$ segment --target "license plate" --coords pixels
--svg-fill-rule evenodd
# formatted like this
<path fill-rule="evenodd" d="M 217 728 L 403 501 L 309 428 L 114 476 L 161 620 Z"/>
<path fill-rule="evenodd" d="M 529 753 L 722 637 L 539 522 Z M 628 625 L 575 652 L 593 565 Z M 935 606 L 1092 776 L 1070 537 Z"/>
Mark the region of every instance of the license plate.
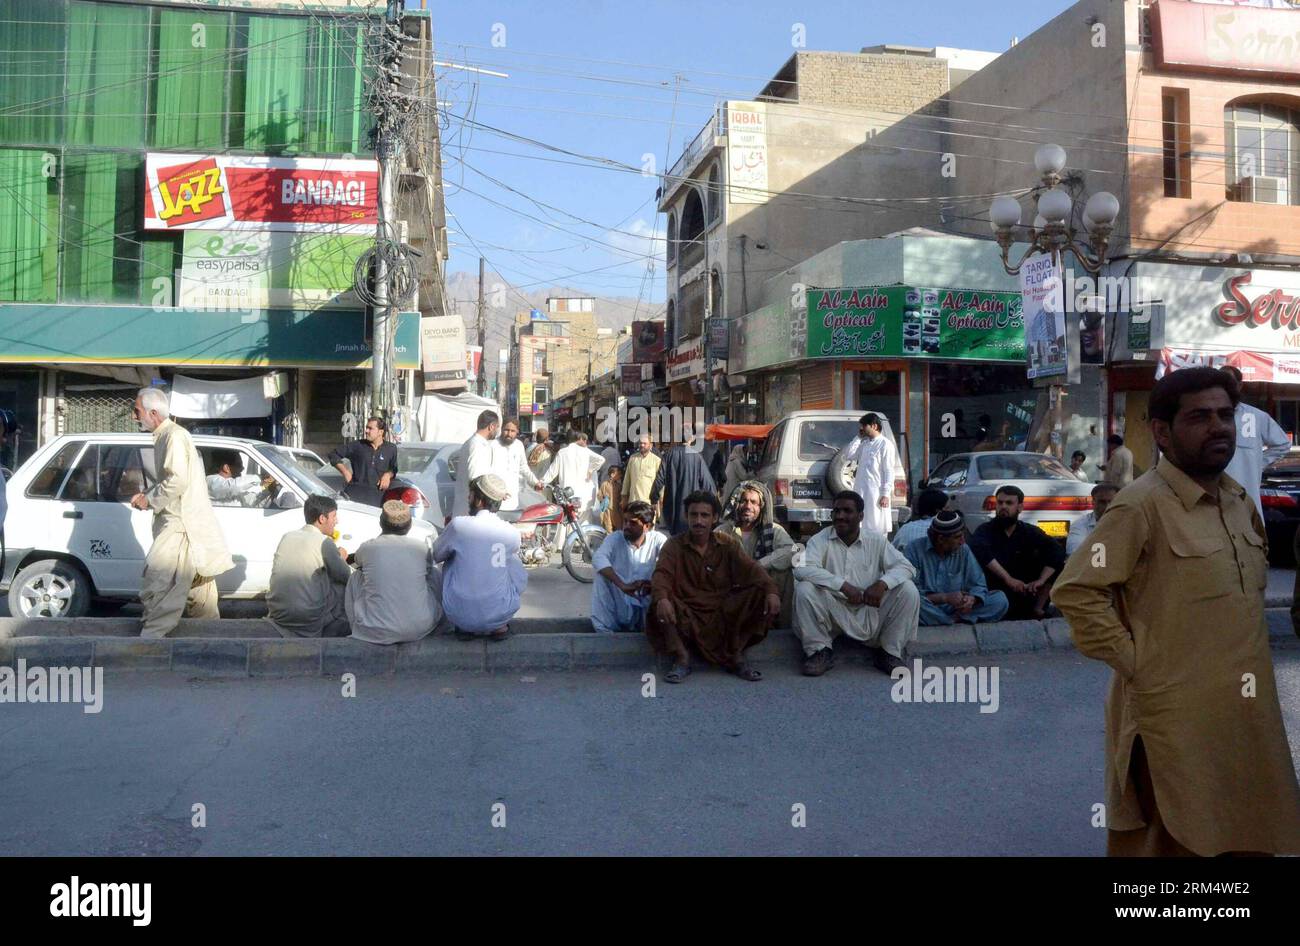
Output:
<path fill-rule="evenodd" d="M 817 483 L 804 483 L 796 482 L 792 484 L 792 496 L 796 499 L 822 499 L 823 493 L 821 485 Z"/>
<path fill-rule="evenodd" d="M 829 508 L 818 508 L 814 510 L 814 517 L 817 522 L 827 522 L 831 521 L 832 515 L 832 510 Z"/>
<path fill-rule="evenodd" d="M 1055 538 L 1067 538 L 1069 531 L 1069 521 L 1041 521 L 1037 523 L 1039 528 L 1049 536 Z"/>

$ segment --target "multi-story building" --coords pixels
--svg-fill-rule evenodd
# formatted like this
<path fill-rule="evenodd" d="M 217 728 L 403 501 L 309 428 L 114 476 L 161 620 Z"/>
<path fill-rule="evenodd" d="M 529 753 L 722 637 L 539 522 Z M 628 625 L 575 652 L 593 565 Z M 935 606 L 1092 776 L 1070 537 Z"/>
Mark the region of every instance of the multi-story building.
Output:
<path fill-rule="evenodd" d="M 841 241 L 860 238 L 872 208 L 859 200 L 870 188 L 873 139 L 910 113 L 943 108 L 943 95 L 994 58 L 996 54 L 945 48 L 876 46 L 857 53 L 797 52 L 752 101 L 725 101 L 662 179 L 658 209 L 667 216 L 667 316 L 668 371 L 672 404 L 699 404 L 704 386 L 703 329 L 707 312 L 717 321 L 711 355 L 725 358 L 726 322 L 752 310 L 757 286 L 775 273 Z M 715 413 L 737 421 L 755 420 L 760 412 L 764 392 L 743 385 L 730 391 L 717 375 Z M 829 389 L 830 377 L 824 372 L 817 384 Z M 808 406 L 820 405 L 827 397 L 813 397 Z"/>
<path fill-rule="evenodd" d="M 133 388 L 158 382 L 186 392 L 185 422 L 210 430 L 323 446 L 338 443 L 343 414 L 364 411 L 369 348 L 366 310 L 353 291 L 355 261 L 374 242 L 379 186 L 368 83 L 380 64 L 385 4 L 376 0 L 244 0 L 198 4 L 172 0 L 8 0 L 0 25 L 0 406 L 16 408 L 25 432 L 15 462 L 48 437 L 79 430 L 130 429 Z M 419 295 L 395 326 L 394 359 L 408 390 L 419 361 L 419 317 L 442 314 L 442 262 L 446 256 L 436 121 L 428 109 L 412 117 L 398 161 L 396 232 L 420 252 Z M 417 101 L 434 101 L 429 13 L 409 9 L 404 15 L 406 91 Z M 251 408 L 231 417 L 219 393 L 234 382 Z"/>

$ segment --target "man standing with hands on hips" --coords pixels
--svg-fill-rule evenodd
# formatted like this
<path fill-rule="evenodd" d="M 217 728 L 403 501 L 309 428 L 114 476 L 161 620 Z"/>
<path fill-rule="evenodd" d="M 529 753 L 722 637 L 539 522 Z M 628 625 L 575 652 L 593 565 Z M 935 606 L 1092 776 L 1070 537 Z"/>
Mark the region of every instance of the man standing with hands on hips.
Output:
<path fill-rule="evenodd" d="M 1150 427 L 1162 454 L 1156 467 L 1119 492 L 1083 548 L 1068 561 L 1051 597 L 1067 618 L 1078 652 L 1108 664 L 1114 670 L 1105 712 L 1105 768 L 1108 853 L 1113 856 L 1214 856 L 1233 853 L 1300 854 L 1300 795 L 1279 703 L 1264 612 L 1267 572 L 1265 530 L 1245 490 L 1224 473 L 1236 446 L 1237 381 L 1230 374 L 1207 366 L 1172 371 L 1157 382 L 1147 402 Z"/>
<path fill-rule="evenodd" d="M 382 495 L 397 472 L 397 450 L 395 445 L 385 442 L 386 424 L 382 418 L 373 415 L 366 422 L 364 438 L 332 452 L 329 459 L 339 469 L 346 483 L 344 494 L 348 500 L 377 507 L 382 506 Z"/>

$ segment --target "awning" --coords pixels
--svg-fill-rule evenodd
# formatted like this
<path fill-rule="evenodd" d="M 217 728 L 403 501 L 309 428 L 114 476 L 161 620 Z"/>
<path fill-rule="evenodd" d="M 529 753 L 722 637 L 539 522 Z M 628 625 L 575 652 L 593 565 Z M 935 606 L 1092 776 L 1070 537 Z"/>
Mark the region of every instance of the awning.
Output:
<path fill-rule="evenodd" d="M 706 426 L 705 439 L 710 441 L 717 440 L 762 439 L 766 438 L 774 425 L 713 424 Z"/>
<path fill-rule="evenodd" d="M 275 375 L 260 375 L 249 378 L 227 381 L 214 381 L 197 379 L 177 374 L 173 379 L 170 401 L 170 410 L 173 415 L 188 419 L 250 418 L 266 417 L 272 413 L 272 398 L 277 387 Z"/>
<path fill-rule="evenodd" d="M 1264 353 L 1244 351 L 1216 351 L 1174 348 L 1163 348 L 1160 353 L 1156 368 L 1156 378 L 1160 379 L 1168 371 L 1191 367 L 1206 366 L 1221 368 L 1227 366 L 1237 367 L 1241 371 L 1244 382 L 1257 382 L 1283 384 L 1300 384 L 1300 353 Z"/>

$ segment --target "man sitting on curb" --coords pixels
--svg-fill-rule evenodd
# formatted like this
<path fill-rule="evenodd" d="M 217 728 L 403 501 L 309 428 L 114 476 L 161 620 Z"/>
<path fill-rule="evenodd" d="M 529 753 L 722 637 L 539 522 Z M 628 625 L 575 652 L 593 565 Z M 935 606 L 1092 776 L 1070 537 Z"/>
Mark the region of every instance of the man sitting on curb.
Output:
<path fill-rule="evenodd" d="M 735 492 L 735 498 L 726 518 L 717 529 L 737 539 L 745 553 L 762 566 L 776 585 L 782 600 L 782 608 L 776 626 L 789 627 L 793 597 L 793 580 L 791 570 L 794 542 L 785 529 L 773 520 L 773 506 L 770 495 L 765 485 L 755 479 L 741 482 Z"/>
<path fill-rule="evenodd" d="M 517 530 L 500 519 L 497 512 L 508 491 L 507 484 L 496 474 L 485 474 L 469 483 L 469 515 L 454 517 L 433 545 L 433 560 L 444 565 L 434 576 L 435 587 L 448 621 L 452 624 L 459 639 L 466 640 L 485 637 L 493 641 L 505 640 L 509 633 L 509 622 L 518 611 L 528 576 L 518 556 L 520 538 Z"/>
<path fill-rule="evenodd" d="M 1076 519 L 1070 526 L 1066 543 L 1066 554 L 1071 555 L 1086 542 L 1118 491 L 1118 487 L 1109 483 L 1098 483 L 1091 491 L 1093 507 L 1092 511 Z"/>
<path fill-rule="evenodd" d="M 989 591 L 981 568 L 972 551 L 967 547 L 964 517 L 959 511 L 941 511 L 931 520 L 927 534 L 910 542 L 903 552 L 916 570 L 915 584 L 920 596 L 920 624 L 926 626 L 952 625 L 956 622 L 974 623 L 999 620 L 1006 614 L 1009 604 L 1002 591 Z"/>
<path fill-rule="evenodd" d="M 274 556 L 269 588 L 266 600 L 269 620 L 284 637 L 347 637 L 350 631 L 344 604 L 346 588 L 352 573 L 345 560 L 345 553 L 336 546 L 332 538 L 337 522 L 337 504 L 334 499 L 320 495 L 309 495 L 303 507 L 306 524 L 302 529 L 286 533 L 280 541 Z"/>
<path fill-rule="evenodd" d="M 926 535 L 931 521 L 937 513 L 944 509 L 949 500 L 948 494 L 939 489 L 925 489 L 916 500 L 914 517 L 900 527 L 891 542 L 900 551 L 904 551 L 911 542 Z"/>
<path fill-rule="evenodd" d="M 596 573 L 592 596 L 592 625 L 600 633 L 623 631 L 644 631 L 645 617 L 650 602 L 651 580 L 661 549 L 668 539 L 664 534 L 653 529 L 654 509 L 647 501 L 633 501 L 625 508 L 622 530 L 611 534 L 601 543 L 593 558 L 593 566 Z"/>
<path fill-rule="evenodd" d="M 1009 605 L 1008 616 L 1010 620 L 1041 619 L 1046 616 L 1052 584 L 1063 568 L 1067 557 L 1061 546 L 1033 523 L 1019 521 L 1025 495 L 1017 486 L 1005 485 L 995 490 L 996 516 L 977 528 L 971 538 L 972 551 L 985 571 L 989 587 L 1005 592 Z"/>
<path fill-rule="evenodd" d="M 890 544 L 883 533 L 862 530 L 865 503 L 861 494 L 845 490 L 833 497 L 832 524 L 811 538 L 803 555 L 795 557 L 795 627 L 805 650 L 804 675 L 820 676 L 833 667 L 832 637 L 841 632 L 876 649 L 872 661 L 886 675 L 902 665 L 906 646 L 917 636 L 919 595 L 911 580 L 916 572 L 910 562 Z"/>
<path fill-rule="evenodd" d="M 697 651 L 707 661 L 751 682 L 763 679 L 761 672 L 745 663 L 745 651 L 764 639 L 773 619 L 780 613 L 780 599 L 775 585 L 761 566 L 746 555 L 733 537 L 715 532 L 722 506 L 715 491 L 697 490 L 684 497 L 686 533 L 672 537 L 664 545 L 652 578 L 652 609 L 647 622 L 647 635 L 657 653 L 671 655 L 674 664 L 664 680 L 680 684 L 691 671 L 689 647 Z"/>
<path fill-rule="evenodd" d="M 402 501 L 390 500 L 381 505 L 380 536 L 362 543 L 354 555 L 356 570 L 349 580 L 345 597 L 345 606 L 353 638 L 375 644 L 388 644 L 418 640 L 428 635 L 439 621 L 441 611 L 431 586 L 431 577 L 436 571 L 427 543 L 408 535 L 411 527 L 411 511 Z"/>

